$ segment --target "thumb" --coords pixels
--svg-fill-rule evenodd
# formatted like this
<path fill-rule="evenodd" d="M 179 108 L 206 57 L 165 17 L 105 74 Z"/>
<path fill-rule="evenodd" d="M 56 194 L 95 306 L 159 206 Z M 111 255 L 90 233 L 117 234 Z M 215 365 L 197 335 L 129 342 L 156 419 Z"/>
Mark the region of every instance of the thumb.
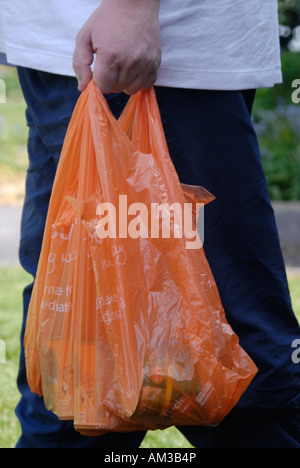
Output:
<path fill-rule="evenodd" d="M 101 53 L 98 48 L 96 52 L 96 57 L 94 67 L 93 78 L 95 83 L 100 89 L 104 94 L 109 93 L 122 91 L 123 90 L 118 88 L 119 76 L 120 71 L 119 68 L 115 62 L 114 58 L 115 57 L 103 52 Z"/>
<path fill-rule="evenodd" d="M 73 55 L 73 68 L 75 72 L 78 82 L 78 88 L 82 93 L 87 86 L 91 80 L 93 76 L 91 68 L 94 59 L 94 55 L 90 33 L 87 31 L 80 31 L 76 39 L 76 44 L 75 49 Z"/>

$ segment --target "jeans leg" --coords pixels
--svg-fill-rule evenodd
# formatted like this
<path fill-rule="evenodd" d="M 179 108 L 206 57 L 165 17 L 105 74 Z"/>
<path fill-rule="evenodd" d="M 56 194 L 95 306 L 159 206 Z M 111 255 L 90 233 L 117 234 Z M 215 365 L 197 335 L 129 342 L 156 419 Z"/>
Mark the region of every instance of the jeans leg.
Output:
<path fill-rule="evenodd" d="M 170 153 L 180 179 L 184 183 L 204 186 L 217 198 L 205 208 L 205 240 L 204 249 L 216 281 L 228 321 L 240 338 L 240 343 L 253 359 L 259 370 L 257 375 L 231 414 L 252 417 L 275 411 L 279 407 L 291 416 L 300 406 L 300 367 L 291 361 L 291 345 L 293 340 L 300 337 L 298 322 L 292 309 L 285 269 L 274 213 L 269 198 L 257 140 L 251 121 L 251 92 L 236 91 L 232 92 L 204 91 L 156 88 L 156 92 Z M 189 428 L 189 437 L 193 444 L 210 444 L 213 430 L 206 428 Z M 294 437 L 300 441 L 297 432 Z"/>

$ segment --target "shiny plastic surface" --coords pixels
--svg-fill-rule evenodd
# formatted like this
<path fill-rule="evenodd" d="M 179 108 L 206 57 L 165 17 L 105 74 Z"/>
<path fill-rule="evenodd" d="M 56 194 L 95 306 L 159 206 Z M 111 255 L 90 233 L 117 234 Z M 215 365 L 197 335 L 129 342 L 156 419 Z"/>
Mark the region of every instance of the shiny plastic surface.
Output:
<path fill-rule="evenodd" d="M 185 236 L 155 237 L 121 235 L 116 237 L 99 238 L 100 217 L 98 213 L 99 204 L 109 203 L 116 208 L 120 218 L 120 194 L 127 196 L 127 206 L 138 202 L 149 208 L 156 203 L 193 203 L 193 223 L 196 223 L 196 202 L 206 204 L 215 198 L 203 188 L 181 185 L 169 155 L 157 105 L 154 90 L 143 91 L 131 97 L 119 121 L 115 120 L 98 88 L 92 81 L 79 100 L 68 129 L 51 197 L 42 250 L 28 316 L 25 338 L 25 350 L 28 382 L 32 391 L 44 397 L 46 407 L 62 419 L 73 420 L 75 428 L 83 434 L 92 435 L 113 431 L 125 432 L 140 429 L 161 429 L 173 425 L 217 425 L 235 405 L 257 372 L 256 366 L 239 344 L 238 338 L 227 322 L 215 282 L 204 253 L 205 248 L 187 249 Z M 171 235 L 177 226 L 173 221 Z"/>

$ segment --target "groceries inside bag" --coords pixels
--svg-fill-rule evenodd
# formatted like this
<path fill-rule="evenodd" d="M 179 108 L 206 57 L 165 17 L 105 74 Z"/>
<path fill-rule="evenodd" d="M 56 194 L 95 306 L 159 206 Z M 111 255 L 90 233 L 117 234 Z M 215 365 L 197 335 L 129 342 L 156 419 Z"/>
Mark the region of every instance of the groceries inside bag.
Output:
<path fill-rule="evenodd" d="M 130 98 L 119 120 L 114 119 L 103 95 L 92 81 L 79 100 L 71 120 L 65 140 L 50 202 L 42 249 L 28 316 L 24 343 L 28 382 L 32 391 L 43 397 L 47 408 L 63 420 L 72 420 L 77 431 L 87 435 L 99 435 L 109 431 L 128 432 L 136 430 L 161 429 L 174 425 L 217 425 L 234 407 L 258 371 L 256 366 L 240 345 L 238 337 L 227 322 L 215 282 L 197 232 L 197 216 L 200 208 L 215 198 L 203 188 L 181 184 L 168 152 L 154 89 L 140 92 Z"/>

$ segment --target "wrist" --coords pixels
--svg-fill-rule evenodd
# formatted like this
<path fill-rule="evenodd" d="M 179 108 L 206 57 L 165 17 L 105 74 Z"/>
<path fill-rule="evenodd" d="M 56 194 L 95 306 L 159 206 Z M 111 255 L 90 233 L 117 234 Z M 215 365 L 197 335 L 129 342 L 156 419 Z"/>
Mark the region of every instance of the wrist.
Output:
<path fill-rule="evenodd" d="M 121 8 L 125 10 L 127 9 L 142 10 L 150 10 L 154 12 L 159 12 L 160 4 L 160 0 L 103 0 L 101 4 L 101 5 L 105 4 L 109 5 L 114 6 L 117 8 Z"/>

